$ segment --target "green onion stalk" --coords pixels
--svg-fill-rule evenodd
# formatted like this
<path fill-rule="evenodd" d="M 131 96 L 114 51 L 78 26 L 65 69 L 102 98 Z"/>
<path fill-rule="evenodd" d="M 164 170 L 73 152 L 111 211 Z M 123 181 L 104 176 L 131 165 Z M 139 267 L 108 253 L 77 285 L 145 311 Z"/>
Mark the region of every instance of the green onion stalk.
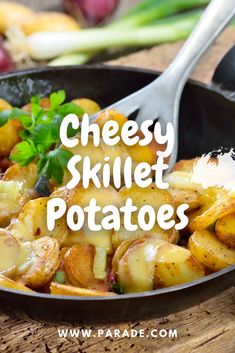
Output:
<path fill-rule="evenodd" d="M 125 46 L 125 39 L 122 34 L 121 30 L 131 29 L 146 26 L 157 26 L 159 19 L 166 19 L 166 22 L 159 21 L 162 25 L 166 24 L 170 26 L 171 35 L 170 36 L 167 27 L 163 26 L 160 37 L 162 37 L 162 31 L 166 32 L 166 42 L 171 42 L 187 38 L 191 31 L 192 27 L 183 37 L 180 30 L 178 36 L 171 32 L 171 23 L 175 24 L 177 20 L 173 15 L 185 11 L 197 8 L 208 4 L 210 0 L 145 0 L 135 6 L 126 14 L 121 18 L 102 28 L 115 33 L 110 30 L 117 29 L 121 32 L 115 32 L 122 35 L 119 39 L 119 47 Z M 77 65 L 84 64 L 96 55 L 98 50 L 91 49 L 84 52 L 72 53 L 65 54 L 53 60 L 49 64 L 50 66 L 71 65 Z M 190 21 L 189 19 L 191 16 L 191 23 L 195 24 L 194 20 L 195 16 L 186 12 L 178 17 L 178 21 Z M 136 41 L 132 46 L 147 46 L 151 40 L 147 37 L 148 31 L 146 31 L 144 35 L 146 40 L 146 44 L 141 42 Z M 156 38 L 153 44 L 157 44 L 162 43 L 162 40 Z M 96 36 L 96 31 L 100 31 L 97 27 L 94 31 L 94 39 Z M 157 27 L 157 34 L 161 30 Z M 138 35 L 139 31 L 136 31 L 136 35 Z M 153 31 L 150 31 L 150 37 Z"/>
<path fill-rule="evenodd" d="M 112 28 L 90 30 L 90 29 L 81 31 L 79 50 L 79 52 L 65 54 L 53 60 L 49 64 L 50 66 L 73 65 L 78 65 L 83 64 L 90 59 L 100 50 L 122 47 L 142 47 L 159 44 L 166 42 L 173 42 L 178 40 L 182 40 L 187 38 L 193 29 L 200 17 L 202 13 L 201 11 L 191 11 L 191 12 L 163 20 L 151 26 L 136 28 L 131 28 L 127 31 L 123 29 L 110 29 Z"/>

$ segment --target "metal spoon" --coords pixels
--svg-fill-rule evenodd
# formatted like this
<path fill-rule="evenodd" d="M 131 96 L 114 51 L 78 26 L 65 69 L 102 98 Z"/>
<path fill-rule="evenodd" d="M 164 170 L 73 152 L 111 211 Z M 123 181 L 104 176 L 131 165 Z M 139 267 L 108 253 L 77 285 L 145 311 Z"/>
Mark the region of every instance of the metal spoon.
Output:
<path fill-rule="evenodd" d="M 148 119 L 159 120 L 163 129 L 169 121 L 174 124 L 175 140 L 174 149 L 170 157 L 168 173 L 176 162 L 178 149 L 178 127 L 179 105 L 183 88 L 192 71 L 202 56 L 208 49 L 235 14 L 235 0 L 212 0 L 202 16 L 198 24 L 185 44 L 169 67 L 161 76 L 145 87 L 138 91 L 108 107 L 109 108 L 115 108 L 126 116 L 128 116 L 134 112 L 139 111 L 136 120 L 139 125 L 144 121 Z M 93 121 L 97 115 L 91 118 Z"/>

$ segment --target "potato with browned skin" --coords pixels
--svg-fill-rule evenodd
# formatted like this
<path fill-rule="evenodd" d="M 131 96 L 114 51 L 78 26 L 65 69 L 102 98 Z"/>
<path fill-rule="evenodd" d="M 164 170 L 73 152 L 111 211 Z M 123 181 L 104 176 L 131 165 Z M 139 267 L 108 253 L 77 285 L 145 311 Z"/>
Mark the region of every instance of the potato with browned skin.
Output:
<path fill-rule="evenodd" d="M 189 224 L 189 228 L 191 232 L 193 232 L 199 230 L 203 230 L 214 224 L 217 220 L 223 217 L 234 213 L 235 211 L 235 197 L 229 196 L 225 196 L 220 198 L 211 204 L 211 206 L 207 208 L 204 212 L 200 212 L 199 215 L 192 219 L 192 220 Z"/>
<path fill-rule="evenodd" d="M 31 199 L 35 198 L 38 194 L 34 191 L 34 187 L 37 180 L 37 168 L 36 164 L 30 163 L 27 167 L 23 167 L 18 164 L 16 164 L 8 168 L 3 177 L 0 181 L 0 227 L 5 227 L 10 224 L 11 219 L 18 216 L 23 206 Z"/>
<path fill-rule="evenodd" d="M 97 296 L 115 296 L 116 294 L 112 292 L 107 292 L 91 289 L 82 288 L 76 287 L 69 285 L 65 285 L 53 282 L 52 282 L 50 286 L 51 294 L 58 295 L 78 296 L 96 297 Z"/>
<path fill-rule="evenodd" d="M 103 280 L 97 280 L 94 275 L 93 268 L 95 252 L 94 246 L 87 244 L 76 244 L 71 247 L 64 255 L 64 268 L 67 276 L 69 280 L 73 285 L 90 289 L 95 289 L 101 291 L 108 291 L 108 286 L 107 277 Z"/>
<path fill-rule="evenodd" d="M 58 267 L 59 263 L 59 247 L 58 242 L 54 239 L 47 237 L 43 237 L 43 238 L 30 242 L 23 243 L 22 246 L 27 254 L 27 260 L 20 265 L 17 270 L 18 275 L 23 284 L 32 288 L 39 288 L 50 280 L 56 271 Z"/>
<path fill-rule="evenodd" d="M 84 110 L 84 112 L 91 116 L 97 113 L 101 110 L 101 107 L 94 101 L 90 99 L 86 98 L 77 98 L 71 101 L 75 104 Z"/>
<path fill-rule="evenodd" d="M 20 243 L 13 237 L 11 233 L 4 229 L 0 229 L 0 274 L 13 278 L 16 274 L 17 268 L 19 262 L 20 252 Z"/>
<path fill-rule="evenodd" d="M 49 231 L 47 227 L 47 203 L 51 198 L 45 197 L 29 201 L 23 208 L 18 218 L 12 221 L 8 228 L 15 238 L 21 241 L 32 241 L 47 236 L 57 240 L 60 245 L 63 245 L 68 235 L 68 229 L 65 217 L 62 217 L 55 222 L 55 226 L 53 230 Z"/>
<path fill-rule="evenodd" d="M 232 248 L 235 248 L 235 213 L 231 214 L 230 214 L 221 218 L 216 222 L 215 229 L 216 234 L 219 239 L 228 246 Z"/>
<path fill-rule="evenodd" d="M 0 287 L 2 287 L 16 290 L 26 292 L 33 293 L 33 291 L 21 283 L 19 282 L 14 281 L 11 279 L 2 275 L 0 275 Z"/>
<path fill-rule="evenodd" d="M 190 251 L 179 246 L 171 244 L 165 241 L 148 237 L 139 239 L 131 243 L 125 243 L 126 247 L 121 245 L 121 250 L 117 249 L 120 255 L 116 255 L 116 259 L 113 265 L 114 270 L 118 277 L 118 281 L 125 292 L 138 292 L 150 290 L 161 287 L 166 287 L 191 281 L 200 278 L 204 275 L 204 268 L 192 255 Z"/>
<path fill-rule="evenodd" d="M 198 230 L 193 233 L 190 237 L 188 245 L 190 250 L 192 254 L 200 263 L 214 271 L 218 271 L 223 269 L 231 265 L 235 264 L 235 249 L 232 249 L 227 246 L 221 241 L 216 237 L 216 234 L 207 230 Z"/>

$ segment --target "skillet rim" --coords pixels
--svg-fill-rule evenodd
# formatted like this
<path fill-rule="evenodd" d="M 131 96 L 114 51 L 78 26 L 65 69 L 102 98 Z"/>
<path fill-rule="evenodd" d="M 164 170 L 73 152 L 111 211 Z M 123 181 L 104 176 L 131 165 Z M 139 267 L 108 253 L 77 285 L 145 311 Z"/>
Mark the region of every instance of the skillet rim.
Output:
<path fill-rule="evenodd" d="M 151 297 L 176 292 L 195 287 L 201 284 L 212 281 L 218 278 L 225 276 L 230 273 L 235 273 L 235 264 L 224 269 L 196 280 L 181 284 L 169 287 L 154 290 L 135 293 L 130 293 L 108 297 L 102 296 L 89 297 L 83 296 L 79 296 L 59 295 L 35 292 L 36 293 L 25 292 L 12 289 L 5 287 L 0 287 L 0 292 L 15 294 L 20 296 L 24 296 L 43 299 L 73 301 L 114 301 L 112 300 L 118 301 L 128 299 L 138 299 L 144 297 Z M 101 64 L 95 64 L 91 65 L 84 65 L 62 66 L 48 67 L 32 68 L 25 70 L 20 70 L 7 73 L 0 75 L 0 82 L 4 80 L 22 76 L 29 74 L 34 74 L 45 72 L 52 72 L 81 69 L 90 70 L 94 69 L 97 70 L 101 70 L 118 71 L 142 73 L 156 75 L 160 75 L 161 71 L 125 66 Z M 209 84 L 202 83 L 193 79 L 189 79 L 187 83 L 207 90 L 219 95 L 235 104 L 235 97 L 231 96 L 231 92 L 222 89 L 213 83 Z"/>
<path fill-rule="evenodd" d="M 96 69 L 104 69 L 112 71 L 114 70 L 118 70 L 130 72 L 136 72 L 158 75 L 158 76 L 163 72 L 156 70 L 148 69 L 128 66 L 114 65 L 103 63 L 97 63 L 99 64 L 76 65 L 60 66 L 56 66 L 33 68 L 22 70 L 13 71 L 6 73 L 0 74 L 0 81 L 6 79 L 12 78 L 16 76 L 23 76 L 26 74 L 31 74 L 45 72 L 55 71 L 59 71 L 81 69 L 89 69 L 87 70 Z M 188 79 L 186 84 L 190 84 L 206 89 L 222 96 L 226 99 L 232 102 L 235 102 L 235 96 L 234 92 L 223 89 L 217 84 L 213 82 L 207 84 L 190 78 Z"/>

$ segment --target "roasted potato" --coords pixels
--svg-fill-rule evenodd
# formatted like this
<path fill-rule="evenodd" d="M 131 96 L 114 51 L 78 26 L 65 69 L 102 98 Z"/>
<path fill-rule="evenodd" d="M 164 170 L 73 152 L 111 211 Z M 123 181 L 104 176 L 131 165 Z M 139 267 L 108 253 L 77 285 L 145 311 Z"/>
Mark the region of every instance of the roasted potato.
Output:
<path fill-rule="evenodd" d="M 50 199 L 46 197 L 44 198 L 40 198 L 33 200 L 29 201 L 23 208 L 18 218 L 12 221 L 8 228 L 15 238 L 21 241 L 31 241 L 47 236 L 57 240 L 60 245 L 64 243 L 68 235 L 68 229 L 65 217 L 62 217 L 55 222 L 55 228 L 51 231 L 48 230 L 47 225 L 47 203 Z"/>
<path fill-rule="evenodd" d="M 160 246 L 156 258 L 156 262 L 154 272 L 154 288 L 174 286 L 175 285 L 192 281 L 200 278 L 204 276 L 205 272 L 203 267 L 192 255 L 190 251 L 182 247 L 167 243 Z"/>
<path fill-rule="evenodd" d="M 133 200 L 133 204 L 139 208 L 147 204 L 147 205 L 151 205 L 154 209 L 156 211 L 158 211 L 159 207 L 163 205 L 164 204 L 169 204 L 173 206 L 174 208 L 174 201 L 172 197 L 168 191 L 164 190 L 158 189 L 155 183 L 149 184 L 151 185 L 146 188 L 141 188 L 135 183 L 133 183 L 131 187 L 132 188 L 127 189 L 129 188 L 123 187 L 119 193 L 125 202 L 127 198 L 131 198 Z"/>
<path fill-rule="evenodd" d="M 76 244 L 71 247 L 64 255 L 64 268 L 67 276 L 69 280 L 73 285 L 90 289 L 95 289 L 101 291 L 107 291 L 108 289 L 107 276 L 105 280 L 97 280 L 94 275 L 93 268 L 95 252 L 94 246 L 87 244 Z"/>
<path fill-rule="evenodd" d="M 235 248 L 235 213 L 228 215 L 221 218 L 216 222 L 215 229 L 216 234 L 219 239 L 229 247 L 234 248 Z"/>
<path fill-rule="evenodd" d="M 15 181 L 19 183 L 20 187 L 23 191 L 25 194 L 25 192 L 31 194 L 34 192 L 34 188 L 38 177 L 37 165 L 35 163 L 31 163 L 27 166 L 22 166 L 18 164 L 16 164 L 8 168 L 4 175 L 2 179 L 4 181 Z"/>
<path fill-rule="evenodd" d="M 14 108 L 9 104 L 11 103 L 9 103 L 5 100 L 1 98 L 0 99 L 0 111 L 3 110 L 10 110 Z M 0 3 L 0 7 L 1 5 L 3 3 Z"/>
<path fill-rule="evenodd" d="M 17 268 L 19 262 L 20 252 L 20 244 L 11 234 L 11 233 L 4 229 L 0 229 L 0 274 L 13 278 L 15 276 Z"/>
<path fill-rule="evenodd" d="M 216 271 L 223 269 L 235 263 L 235 250 L 228 247 L 216 237 L 216 234 L 207 230 L 201 230 L 199 231 L 195 231 L 190 237 L 188 246 L 193 256 L 203 265 L 211 270 Z"/>
<path fill-rule="evenodd" d="M 111 292 L 105 292 L 96 290 L 81 288 L 76 287 L 68 285 L 59 284 L 59 283 L 52 282 L 50 288 L 51 290 L 51 294 L 59 295 L 78 296 L 86 296 L 90 297 L 99 296 L 112 296 L 116 295 L 115 293 Z"/>
<path fill-rule="evenodd" d="M 95 198 L 99 206 L 103 207 L 110 204 L 110 200 L 112 200 L 112 205 L 119 207 L 123 206 L 123 201 L 120 195 L 114 188 L 110 186 L 107 188 L 102 187 L 99 189 L 92 184 L 91 183 L 88 189 L 84 189 L 80 183 L 77 187 L 69 191 L 67 197 L 67 206 L 70 207 L 74 205 L 78 205 L 83 208 L 90 204 L 89 203 L 91 198 Z M 113 230 L 103 230 L 94 232 L 89 229 L 87 225 L 87 220 L 85 220 L 85 225 L 81 230 L 77 231 L 71 231 L 65 244 L 65 245 L 70 246 L 77 243 L 85 243 L 93 245 L 97 247 L 105 248 L 108 253 L 112 253 L 112 236 Z M 96 223 L 99 224 L 105 216 L 101 212 L 97 212 L 96 217 Z"/>
<path fill-rule="evenodd" d="M 22 206 L 21 203 L 21 198 L 20 188 L 18 183 L 14 181 L 6 181 L 0 180 L 0 227 L 4 227 L 8 226 L 10 222 L 13 217 L 17 217 L 20 211 Z"/>
<path fill-rule="evenodd" d="M 91 116 L 97 113 L 101 110 L 101 107 L 94 101 L 90 99 L 84 98 L 79 98 L 75 99 L 71 102 L 77 105 L 83 109 L 85 113 L 86 113 Z"/>
<path fill-rule="evenodd" d="M 228 196 L 224 196 L 216 201 L 204 212 L 193 219 L 189 224 L 189 228 L 193 233 L 193 231 L 202 230 L 206 229 L 213 224 L 219 219 L 222 218 L 227 215 L 235 213 L 235 197 Z"/>
<path fill-rule="evenodd" d="M 201 206 L 202 202 L 201 194 L 196 190 L 189 190 L 172 188 L 168 188 L 167 190 L 171 195 L 172 196 L 175 203 L 176 207 L 178 207 L 183 204 L 188 204 L 189 206 L 189 211 L 195 209 L 196 209 Z"/>
<path fill-rule="evenodd" d="M 106 145 L 104 142 L 101 142 L 100 147 L 102 148 L 104 155 L 104 157 L 109 157 L 109 163 L 112 169 L 115 160 L 117 156 L 119 156 L 123 162 L 124 162 L 127 157 L 129 157 L 126 146 L 120 141 L 115 147 Z M 122 175 L 123 173 L 124 163 L 122 163 Z"/>
<path fill-rule="evenodd" d="M 19 133 L 22 128 L 22 127 L 21 123 L 17 120 L 14 119 L 9 121 L 4 125 L 0 128 L 0 155 L 5 156 L 9 156 L 11 151 L 16 144 L 21 140 Z"/>
<path fill-rule="evenodd" d="M 186 172 L 191 173 L 192 173 L 194 164 L 196 160 L 196 158 L 192 159 L 186 160 L 181 160 L 174 165 L 173 172 L 178 171 Z"/>
<path fill-rule="evenodd" d="M 42 238 L 31 242 L 26 242 L 21 245 L 25 250 L 26 253 L 28 254 L 26 262 L 22 263 L 17 270 L 18 275 L 23 284 L 32 288 L 38 288 L 42 286 L 50 280 L 56 271 L 59 264 L 59 247 L 58 242 L 54 239 L 47 237 Z"/>
<path fill-rule="evenodd" d="M 16 290 L 21 291 L 32 293 L 33 293 L 33 291 L 27 287 L 22 284 L 22 283 L 14 281 L 10 279 L 9 278 L 2 275 L 0 275 L 0 287 L 3 287 Z"/>
<path fill-rule="evenodd" d="M 124 249 L 124 254 L 119 261 L 120 262 L 114 264 L 118 277 L 118 281 L 122 287 L 127 292 L 139 292 L 161 287 L 174 285 L 190 281 L 202 277 L 204 273 L 203 267 L 194 259 L 189 251 L 176 245 L 171 244 L 167 242 L 146 237 L 138 240 L 131 244 L 128 250 Z"/>
<path fill-rule="evenodd" d="M 153 138 L 152 141 L 146 146 L 141 146 L 138 144 L 136 144 L 132 146 L 126 146 L 126 147 L 128 153 L 131 157 L 134 163 L 139 163 L 144 162 L 148 163 L 152 166 L 156 161 L 156 155 L 157 151 L 165 150 L 163 145 L 159 145 Z M 144 134 L 140 131 L 136 132 L 136 136 L 139 136 L 141 140 L 142 139 Z"/>
<path fill-rule="evenodd" d="M 155 225 L 150 231 L 143 231 L 139 226 L 137 230 L 138 231 L 128 231 L 124 226 L 124 221 L 122 216 L 121 219 L 121 226 L 119 230 L 118 231 L 114 231 L 112 237 L 112 243 L 115 249 L 124 241 L 129 240 L 135 240 L 141 238 L 145 236 L 150 236 L 159 239 L 171 242 L 172 243 L 177 243 L 177 242 L 179 238 L 179 233 L 177 230 L 173 229 L 168 230 L 164 230 L 161 228 L 156 224 Z M 138 226 L 138 220 L 136 215 L 133 215 L 132 220 L 132 224 L 137 224 Z"/>
<path fill-rule="evenodd" d="M 1 1 L 0 4 L 0 34 L 2 34 L 10 27 L 14 27 L 19 25 L 20 24 L 30 16 L 31 16 L 33 12 L 32 11 L 29 7 L 22 5 L 21 4 L 7 1 Z"/>
<path fill-rule="evenodd" d="M 96 120 L 96 122 L 100 127 L 102 132 L 102 129 L 106 122 L 112 120 L 117 122 L 119 126 L 119 130 L 118 133 L 120 136 L 121 130 L 121 129 L 124 124 L 128 119 L 121 113 L 113 109 L 106 109 L 100 113 Z"/>
<path fill-rule="evenodd" d="M 50 101 L 51 100 L 47 97 L 40 99 L 40 105 L 43 109 L 47 110 L 49 109 L 51 105 Z M 25 112 L 31 113 L 32 111 L 32 104 L 30 103 L 27 104 L 22 107 L 22 110 L 27 111 Z"/>
<path fill-rule="evenodd" d="M 65 14 L 57 12 L 39 12 L 34 14 L 30 16 L 26 20 L 21 23 L 20 27 L 24 34 L 28 36 L 36 32 L 41 32 L 45 31 L 49 32 L 54 31 L 69 31 L 78 30 L 79 26 L 77 22 L 71 17 Z"/>
<path fill-rule="evenodd" d="M 34 192 L 34 188 L 37 178 L 37 166 L 32 163 L 26 167 L 23 167 L 18 164 L 16 164 L 8 168 L 3 177 L 0 181 L 0 226 L 3 227 L 9 225 L 11 219 L 18 216 L 24 204 L 31 199 L 36 197 L 36 193 Z"/>

